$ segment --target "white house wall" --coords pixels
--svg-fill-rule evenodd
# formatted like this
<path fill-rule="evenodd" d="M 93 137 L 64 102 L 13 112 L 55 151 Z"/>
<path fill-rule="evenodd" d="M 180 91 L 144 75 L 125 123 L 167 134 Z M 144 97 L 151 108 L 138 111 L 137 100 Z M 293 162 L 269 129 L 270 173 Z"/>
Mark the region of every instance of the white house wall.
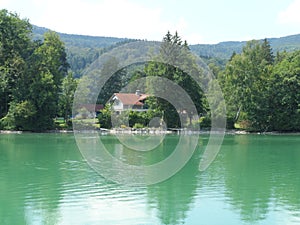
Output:
<path fill-rule="evenodd" d="M 113 106 L 113 110 L 116 111 L 120 111 L 124 110 L 124 106 L 122 102 L 116 97 L 115 97 Z"/>

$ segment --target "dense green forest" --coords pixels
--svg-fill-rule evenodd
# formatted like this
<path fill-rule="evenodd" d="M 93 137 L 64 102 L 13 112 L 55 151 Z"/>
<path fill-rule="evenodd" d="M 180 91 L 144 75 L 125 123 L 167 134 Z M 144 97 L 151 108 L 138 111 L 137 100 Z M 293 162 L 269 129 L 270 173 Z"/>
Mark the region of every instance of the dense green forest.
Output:
<path fill-rule="evenodd" d="M 73 76 L 68 74 L 68 70 L 69 66 L 64 44 L 56 33 L 50 31 L 45 33 L 42 41 L 32 39 L 32 27 L 28 20 L 22 20 L 15 14 L 2 9 L 0 12 L 0 37 L 1 41 L 0 52 L 0 128 L 4 129 L 23 130 L 42 131 L 54 128 L 54 118 L 59 114 L 67 114 L 62 110 L 69 110 L 71 100 L 72 96 L 69 89 L 64 87 L 69 82 L 73 82 Z"/>
<path fill-rule="evenodd" d="M 146 100 L 148 111 L 144 112 L 128 111 L 116 116 L 121 126 L 125 124 L 124 119 L 129 118 L 129 126 L 134 127 L 145 127 L 155 117 L 161 117 L 168 127 L 173 128 L 183 128 L 187 127 L 192 128 L 196 127 L 198 121 L 194 121 L 196 124 L 192 123 L 193 116 L 197 113 L 207 114 L 207 108 L 204 103 L 205 98 L 202 90 L 188 73 L 173 65 L 180 65 L 189 71 L 188 67 L 194 69 L 198 76 L 202 75 L 201 71 L 197 68 L 194 56 L 190 51 L 189 47 L 186 41 L 182 41 L 177 32 L 173 35 L 169 32 L 163 37 L 163 40 L 159 47 L 159 60 L 148 61 L 134 66 L 132 72 L 132 68 L 126 68 L 126 75 L 123 70 L 117 72 L 114 77 L 106 83 L 109 88 L 110 96 L 115 92 L 120 91 L 120 87 L 114 82 L 119 78 L 118 84 L 123 84 L 126 88 L 128 84 L 133 84 L 137 81 L 144 78 L 151 78 L 144 82 L 138 82 L 130 88 L 130 92 L 140 89 L 152 96 Z M 99 115 L 99 120 L 101 127 L 107 128 L 111 128 L 109 121 L 113 112 L 106 107 Z M 183 96 L 178 87 L 182 87 L 191 99 L 192 104 L 186 104 L 187 98 Z M 165 85 L 165 79 L 173 82 Z"/>
<path fill-rule="evenodd" d="M 230 41 L 228 42 L 223 42 L 216 44 L 203 44 L 191 45 L 190 47 L 191 49 L 194 53 L 203 57 L 215 58 L 228 59 L 230 58 L 233 52 L 240 53 L 242 52 L 243 48 L 246 44 L 246 41 L 240 41 L 242 42 L 234 41 Z M 291 51 L 300 50 L 300 35 L 298 34 L 299 35 L 294 35 L 278 38 L 269 38 L 268 40 L 274 52 Z M 259 41 L 263 42 L 263 40 Z"/>
<path fill-rule="evenodd" d="M 231 129 L 236 128 L 240 128 L 252 131 L 300 131 L 300 51 L 285 52 L 285 51 L 274 54 L 269 41 L 266 39 L 262 41 L 253 40 L 246 43 L 240 54 L 233 53 L 230 59 L 226 64 L 224 69 L 212 63 L 209 65 L 214 72 L 218 82 L 222 89 L 226 103 L 227 115 L 227 128 Z M 143 77 L 158 76 L 166 78 L 173 81 L 184 89 L 192 99 L 200 116 L 199 121 L 192 121 L 200 124 L 201 128 L 210 126 L 211 111 L 207 103 L 208 96 L 205 95 L 199 86 L 197 86 L 189 76 L 179 69 L 174 67 L 156 62 L 145 63 L 144 68 L 135 76 L 133 76 L 131 81 Z M 193 66 L 193 60 L 182 56 L 182 51 L 178 52 L 173 49 L 173 46 L 179 46 L 187 51 L 191 51 L 185 41 L 184 45 L 177 33 L 173 35 L 168 32 L 163 39 L 160 50 L 161 52 L 160 57 L 165 57 L 172 61 L 173 58 L 179 61 L 183 64 L 188 63 L 189 67 Z M 182 127 L 179 117 L 180 111 L 174 109 L 170 103 L 162 99 L 152 99 L 148 103 L 149 107 L 157 113 L 163 116 L 168 127 Z M 139 124 L 145 125 L 142 118 L 147 118 L 145 121 L 152 119 L 146 112 L 142 113 L 129 112 L 129 123 L 134 125 L 137 120 Z M 100 116 L 100 124 L 109 124 L 106 120 L 112 112 L 106 108 Z M 190 118 L 189 125 L 191 128 L 195 127 Z M 200 79 L 205 79 L 202 74 L 199 70 Z M 145 87 L 145 91 L 149 93 L 149 87 Z M 117 87 L 111 84 L 111 88 Z M 112 93 L 119 90 L 116 88 Z M 172 45 L 171 49 L 167 48 Z M 186 110 L 188 114 L 190 110 Z M 150 114 L 154 112 L 149 111 Z"/>
<path fill-rule="evenodd" d="M 269 43 L 266 39 L 262 42 L 258 41 L 250 41 L 244 46 L 241 54 L 234 54 L 226 65 L 226 69 L 218 74 L 218 79 L 223 88 L 223 92 L 225 96 L 227 111 L 227 118 L 234 122 L 239 122 L 242 128 L 261 131 L 272 131 L 276 130 L 283 131 L 300 131 L 300 51 L 277 53 L 275 57 Z"/>
<path fill-rule="evenodd" d="M 61 39 L 65 44 L 67 53 L 67 57 L 70 67 L 70 69 L 73 73 L 75 77 L 80 77 L 84 74 L 84 69 L 94 61 L 100 54 L 120 45 L 136 40 L 132 39 L 108 37 L 97 37 L 81 35 L 77 35 L 58 33 Z M 233 52 L 241 53 L 243 48 L 246 44 L 246 41 L 238 42 L 230 41 L 228 42 L 223 42 L 216 44 L 198 44 L 189 46 L 192 52 L 202 57 L 208 64 L 212 63 L 223 68 L 225 67 L 226 63 L 230 58 Z M 291 51 L 300 50 L 300 34 L 285 37 L 268 39 L 269 42 L 274 52 Z M 45 32 L 49 31 L 49 29 L 33 26 L 33 38 L 36 39 L 42 40 Z"/>
<path fill-rule="evenodd" d="M 109 50 L 120 45 L 136 40 L 132 39 L 123 38 L 107 37 L 99 37 L 80 35 L 67 34 L 61 33 L 57 33 L 59 36 L 62 42 L 64 42 L 67 55 L 67 59 L 70 66 L 69 69 L 73 72 L 74 77 L 78 78 L 82 76 L 84 72 L 84 69 L 97 59 L 100 55 Z M 50 31 L 49 29 L 36 26 L 33 25 L 32 31 L 34 40 L 43 40 L 44 34 Z"/>
<path fill-rule="evenodd" d="M 1 9 L 0 14 L 0 36 L 1 40 L 0 57 L 0 129 L 43 131 L 55 128 L 54 117 L 63 117 L 67 123 L 71 123 L 70 117 L 74 92 L 78 82 L 86 82 L 82 76 L 86 68 L 102 54 L 113 48 L 136 40 L 102 37 L 96 37 L 61 34 L 31 25 L 28 20 L 19 18 L 17 14 Z M 300 131 L 300 57 L 300 36 L 296 35 L 283 38 L 243 42 L 226 42 L 215 45 L 189 45 L 181 39 L 177 32 L 173 35 L 169 32 L 162 38 L 161 49 L 161 57 L 170 58 L 175 57 L 166 51 L 168 45 L 180 47 L 186 52 L 195 52 L 203 58 L 217 78 L 222 89 L 226 103 L 227 113 L 227 125 L 230 129 L 235 127 L 255 131 Z M 105 104 L 112 93 L 117 92 L 124 86 L 138 78 L 150 76 L 158 76 L 167 78 L 182 86 L 191 97 L 196 106 L 198 112 L 201 116 L 199 121 L 192 121 L 190 114 L 189 123 L 198 123 L 203 127 L 210 127 L 210 110 L 207 104 L 207 98 L 201 89 L 183 71 L 166 64 L 154 62 L 137 65 L 119 70 L 108 82 L 99 98 L 98 103 Z M 170 103 L 158 98 L 150 98 L 148 104 L 150 108 L 148 116 L 131 112 L 131 116 L 135 121 L 129 123 L 133 126 L 136 122 L 145 127 L 152 116 L 163 116 L 169 127 L 180 127 L 178 115 Z M 111 126 L 105 119 L 109 118 L 111 112 L 106 107 L 100 116 L 100 127 Z M 110 66 L 117 66 L 111 61 Z"/>

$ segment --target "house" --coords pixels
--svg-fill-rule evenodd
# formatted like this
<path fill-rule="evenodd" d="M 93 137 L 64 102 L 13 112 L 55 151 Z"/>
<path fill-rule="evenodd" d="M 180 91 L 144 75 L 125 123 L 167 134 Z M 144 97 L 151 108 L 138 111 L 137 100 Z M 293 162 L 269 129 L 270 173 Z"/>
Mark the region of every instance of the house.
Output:
<path fill-rule="evenodd" d="M 114 93 L 109 102 L 112 104 L 112 109 L 117 112 L 122 113 L 120 112 L 128 110 L 139 111 L 148 111 L 146 103 L 145 105 L 145 100 L 150 96 L 146 94 L 142 94 L 138 89 L 135 93 Z"/>

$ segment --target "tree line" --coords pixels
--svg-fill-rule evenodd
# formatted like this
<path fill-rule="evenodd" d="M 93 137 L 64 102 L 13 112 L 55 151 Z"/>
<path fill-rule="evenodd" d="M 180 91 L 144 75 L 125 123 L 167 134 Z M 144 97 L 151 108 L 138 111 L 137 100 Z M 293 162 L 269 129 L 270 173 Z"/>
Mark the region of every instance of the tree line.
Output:
<path fill-rule="evenodd" d="M 249 131 L 258 131 L 262 132 L 273 131 L 280 131 L 284 132 L 300 130 L 300 51 L 287 52 L 285 51 L 274 54 L 270 45 L 269 41 L 266 39 L 262 41 L 253 40 L 248 41 L 239 54 L 234 52 L 225 67 L 212 60 L 209 63 L 210 70 L 214 73 L 221 88 L 225 99 L 227 115 L 227 129 L 233 129 L 238 128 L 245 129 Z M 191 129 L 195 123 L 199 123 L 201 127 L 209 127 L 211 122 L 211 110 L 209 107 L 206 94 L 201 89 L 193 80 L 193 79 L 178 68 L 170 65 L 153 61 L 148 63 L 134 72 L 129 82 L 143 77 L 156 76 L 164 77 L 173 81 L 182 87 L 188 93 L 196 107 L 200 119 L 197 121 L 192 121 L 192 115 L 188 115 L 190 125 Z M 168 127 L 181 127 L 180 120 L 180 112 L 166 100 L 158 98 L 151 98 L 146 102 L 151 110 L 156 110 L 157 113 L 162 116 Z M 175 53 L 170 51 L 169 46 L 178 46 L 184 48 L 189 52 L 190 50 L 186 42 L 183 43 L 177 32 L 173 35 L 168 32 L 164 37 L 160 49 L 160 57 L 164 57 L 171 61 L 176 58 L 180 60 L 180 56 Z M 147 116 L 145 112 L 139 114 L 130 112 L 129 119 L 131 124 Z M 100 124 L 110 124 L 106 121 L 102 118 L 109 118 L 106 113 L 110 113 L 106 108 L 103 112 L 104 117 L 100 114 Z M 146 92 L 151 92 L 151 88 L 155 88 L 155 85 L 143 87 Z M 199 79 L 205 79 L 201 74 L 199 70 Z M 181 63 L 184 64 L 187 58 L 185 57 Z M 115 86 L 111 83 L 109 86 L 113 89 Z M 188 58 L 189 63 L 194 61 Z"/>
<path fill-rule="evenodd" d="M 44 34 L 44 40 L 32 40 L 32 27 L 28 20 L 19 18 L 17 14 L 8 12 L 7 10 L 0 10 L 0 37 L 1 41 L 0 52 L 0 129 L 40 131 L 54 129 L 54 118 L 59 115 L 66 117 L 70 110 L 71 101 L 74 91 L 69 89 L 74 87 L 76 82 L 68 71 L 69 66 L 64 44 L 56 33 L 51 31 Z"/>
<path fill-rule="evenodd" d="M 65 46 L 56 33 L 50 31 L 45 33 L 42 40 L 34 40 L 31 25 L 28 20 L 19 18 L 17 14 L 11 13 L 6 10 L 0 10 L 0 17 L 0 125 L 0 129 L 41 131 L 55 128 L 54 117 L 61 117 L 70 122 L 73 96 L 78 82 L 87 82 L 85 77 L 76 80 L 70 70 Z M 226 103 L 228 128 L 240 128 L 255 131 L 300 131 L 300 51 L 273 53 L 269 42 L 265 39 L 264 41 L 248 41 L 240 54 L 233 53 L 225 67 L 216 60 L 209 60 L 209 67 L 214 73 L 222 89 Z M 146 77 L 155 76 L 168 79 L 180 86 L 187 92 L 195 105 L 200 121 L 193 121 L 194 116 L 189 109 L 177 109 L 164 99 L 160 98 L 149 98 L 146 103 L 150 109 L 148 115 L 129 113 L 133 119 L 130 124 L 134 125 L 136 121 L 144 126 L 146 121 L 151 120 L 151 115 L 161 116 L 168 127 L 181 127 L 180 121 L 183 111 L 185 111 L 187 123 L 192 127 L 195 123 L 209 127 L 211 114 L 206 95 L 191 77 L 179 68 L 172 66 L 176 60 L 186 67 L 194 68 L 195 60 L 186 41 L 182 41 L 177 32 L 173 35 L 169 31 L 163 38 L 160 49 L 160 57 L 171 63 L 162 63 L 157 60 L 140 65 L 136 65 L 117 71 L 107 82 L 100 93 L 97 103 L 105 104 L 112 94 L 135 80 Z M 110 71 L 119 63 L 112 59 L 103 69 L 103 74 Z M 100 124 L 110 124 L 102 118 L 109 119 L 110 113 L 106 107 L 100 117 Z M 148 83 L 143 91 L 151 93 L 155 92 L 155 84 Z M 182 52 L 172 51 L 169 46 L 175 46 Z M 199 72 L 199 80 L 203 79 L 201 70 Z"/>
<path fill-rule="evenodd" d="M 300 131 L 300 51 L 288 52 L 278 52 L 275 56 L 267 39 L 263 41 L 248 41 L 241 54 L 233 54 L 226 66 L 225 70 L 220 72 L 218 76 L 219 83 L 222 85 L 227 107 L 227 119 L 232 122 L 232 127 L 236 122 L 243 128 L 254 131 Z"/>
<path fill-rule="evenodd" d="M 128 118 L 128 124 L 132 127 L 146 127 L 151 120 L 159 117 L 163 120 L 167 127 L 174 128 L 193 127 L 193 117 L 197 113 L 206 114 L 207 108 L 204 103 L 204 95 L 202 90 L 197 84 L 195 80 L 183 69 L 188 67 L 197 70 L 196 62 L 192 54 L 186 41 L 183 41 L 176 31 L 174 35 L 169 32 L 167 32 L 162 41 L 159 48 L 159 54 L 155 56 L 152 60 L 139 64 L 130 66 L 116 72 L 103 87 L 104 93 L 100 93 L 100 103 L 105 104 L 112 94 L 120 91 L 122 87 L 126 87 L 128 92 L 134 93 L 137 89 L 151 96 L 147 98 L 145 102 L 149 111 L 143 112 L 139 112 L 131 111 L 123 112 L 116 117 L 119 121 L 118 125 L 127 125 L 123 118 Z M 107 107 L 99 113 L 99 122 L 101 127 L 107 128 L 111 128 L 110 116 L 112 110 Z M 179 90 L 176 90 L 177 86 L 183 88 L 192 101 L 195 106 L 195 110 L 190 109 L 190 105 L 185 102 L 186 98 L 179 94 Z M 112 59 L 104 65 L 102 72 L 113 62 L 114 66 L 118 63 Z M 167 80 L 173 81 L 167 84 L 160 83 Z M 143 79 L 147 82 L 134 82 Z M 200 75 L 202 71 L 197 71 Z M 153 78 L 147 80 L 143 78 Z M 169 101 L 173 98 L 173 102 Z"/>

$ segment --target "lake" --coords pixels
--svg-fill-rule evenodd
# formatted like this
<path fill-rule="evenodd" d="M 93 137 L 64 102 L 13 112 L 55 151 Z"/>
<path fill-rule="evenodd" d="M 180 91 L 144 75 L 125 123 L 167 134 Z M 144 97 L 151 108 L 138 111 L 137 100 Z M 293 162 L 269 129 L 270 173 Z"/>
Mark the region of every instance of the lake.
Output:
<path fill-rule="evenodd" d="M 142 187 L 131 187 L 115 183 L 102 177 L 91 168 L 78 149 L 73 134 L 0 134 L 0 225 L 35 224 L 106 224 L 130 225 L 161 224 L 223 224 L 237 225 L 244 224 L 300 224 L 300 136 L 294 135 L 226 135 L 220 151 L 216 158 L 206 171 L 200 172 L 198 168 L 201 156 L 208 141 L 208 135 L 200 135 L 198 142 L 198 146 L 189 162 L 177 173 L 169 179 L 160 183 Z M 120 143 L 111 135 L 100 137 L 112 152 L 117 152 L 118 156 L 134 163 L 139 163 L 143 162 L 152 163 L 169 155 L 178 140 L 177 135 L 167 135 L 164 139 L 164 148 L 158 150 L 157 157 L 152 156 L 151 160 L 147 160 L 153 152 L 137 153 L 129 150 L 119 151 Z"/>

